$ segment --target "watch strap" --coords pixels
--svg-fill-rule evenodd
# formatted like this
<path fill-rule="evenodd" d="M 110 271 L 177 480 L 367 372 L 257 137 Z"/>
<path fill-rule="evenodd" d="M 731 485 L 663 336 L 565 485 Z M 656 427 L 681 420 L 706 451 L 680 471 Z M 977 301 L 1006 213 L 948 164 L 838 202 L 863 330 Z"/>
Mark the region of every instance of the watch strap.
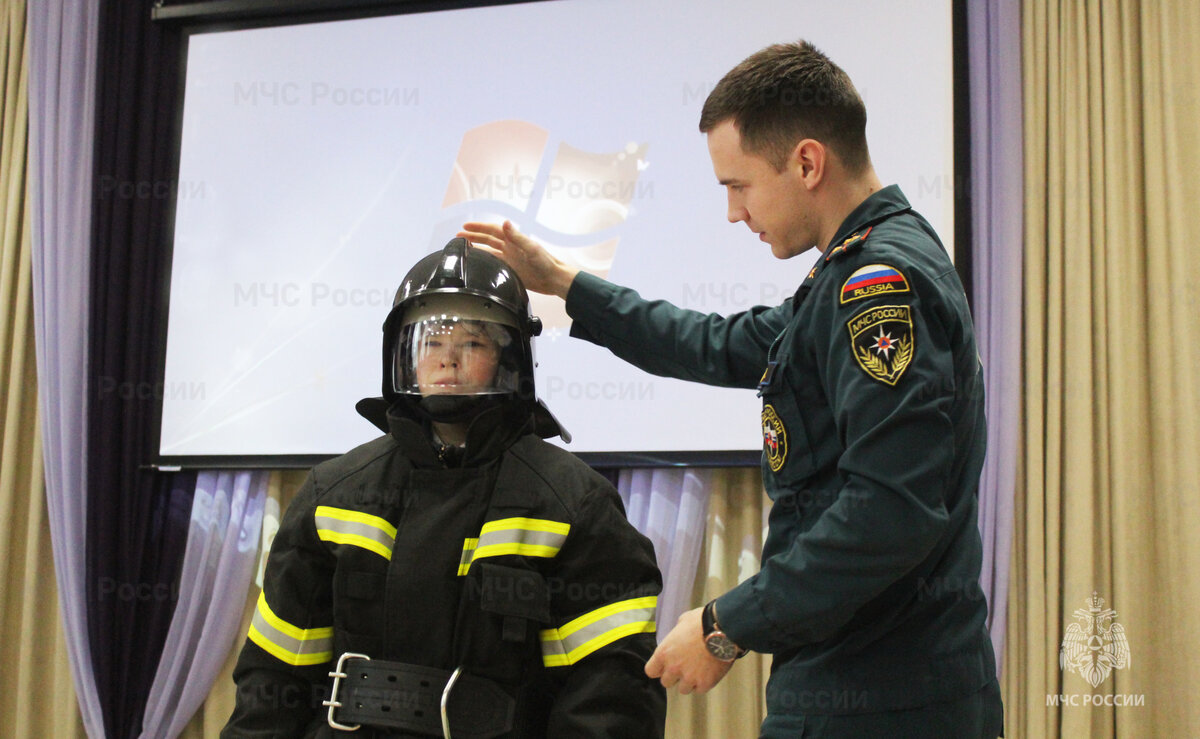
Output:
<path fill-rule="evenodd" d="M 702 631 L 704 638 L 717 630 L 715 611 L 715 599 L 710 601 L 703 607 L 701 616 L 702 624 Z"/>

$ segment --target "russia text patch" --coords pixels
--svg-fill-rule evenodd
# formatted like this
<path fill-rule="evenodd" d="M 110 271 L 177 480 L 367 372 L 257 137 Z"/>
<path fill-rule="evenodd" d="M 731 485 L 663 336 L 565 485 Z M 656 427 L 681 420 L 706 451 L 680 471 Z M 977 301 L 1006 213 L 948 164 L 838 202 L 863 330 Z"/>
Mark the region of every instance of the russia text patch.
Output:
<path fill-rule="evenodd" d="M 900 271 L 890 265 L 880 264 L 871 264 L 856 270 L 843 284 L 840 295 L 840 304 L 846 304 L 864 298 L 887 293 L 902 293 L 909 292 L 909 286 L 905 277 Z"/>

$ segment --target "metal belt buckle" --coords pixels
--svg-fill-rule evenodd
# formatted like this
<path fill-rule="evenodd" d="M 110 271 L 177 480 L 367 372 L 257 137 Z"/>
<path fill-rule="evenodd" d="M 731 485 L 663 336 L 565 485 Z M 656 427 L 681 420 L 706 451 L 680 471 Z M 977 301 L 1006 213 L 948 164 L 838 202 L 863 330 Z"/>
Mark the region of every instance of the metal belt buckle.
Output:
<path fill-rule="evenodd" d="M 363 654 L 346 652 L 340 656 L 334 670 L 328 673 L 333 680 L 330 698 L 321 704 L 328 707 L 327 722 L 330 727 L 345 731 L 355 731 L 361 728 L 361 724 L 352 725 L 345 725 L 336 721 L 334 717 L 335 710 L 342 707 L 342 703 L 338 699 L 341 680 L 347 677 L 344 667 L 346 661 L 350 659 L 360 659 L 370 661 L 370 657 Z"/>
<path fill-rule="evenodd" d="M 452 688 L 460 675 L 463 668 L 460 666 L 454 670 L 445 687 L 442 694 L 440 704 L 440 710 L 444 739 L 451 739 L 448 711 L 448 702 Z"/>

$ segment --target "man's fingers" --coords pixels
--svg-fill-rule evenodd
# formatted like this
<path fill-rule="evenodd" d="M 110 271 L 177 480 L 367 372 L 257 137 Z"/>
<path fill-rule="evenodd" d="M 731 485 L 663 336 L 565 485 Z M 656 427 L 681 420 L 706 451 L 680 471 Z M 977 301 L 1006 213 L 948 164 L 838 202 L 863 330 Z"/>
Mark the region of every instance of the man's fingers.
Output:
<path fill-rule="evenodd" d="M 462 231 L 487 235 L 498 238 L 503 238 L 503 230 L 501 224 L 482 222 L 468 222 L 463 224 Z"/>
<path fill-rule="evenodd" d="M 503 241 L 481 234 L 465 232 L 459 232 L 457 236 L 465 238 L 471 242 L 473 246 L 484 248 L 485 247 L 492 252 L 496 252 L 503 247 Z"/>
<path fill-rule="evenodd" d="M 475 247 L 484 252 L 492 255 L 503 260 L 504 254 L 499 250 L 483 243 L 473 242 Z"/>
<path fill-rule="evenodd" d="M 455 236 L 466 238 L 475 244 L 484 243 L 494 246 L 499 246 L 504 244 L 504 238 L 502 232 L 481 231 L 469 227 L 476 224 L 464 224 L 463 228 Z"/>
<path fill-rule="evenodd" d="M 645 673 L 648 677 L 657 678 L 661 676 L 663 669 L 663 661 L 657 650 L 647 662 L 644 668 Z"/>

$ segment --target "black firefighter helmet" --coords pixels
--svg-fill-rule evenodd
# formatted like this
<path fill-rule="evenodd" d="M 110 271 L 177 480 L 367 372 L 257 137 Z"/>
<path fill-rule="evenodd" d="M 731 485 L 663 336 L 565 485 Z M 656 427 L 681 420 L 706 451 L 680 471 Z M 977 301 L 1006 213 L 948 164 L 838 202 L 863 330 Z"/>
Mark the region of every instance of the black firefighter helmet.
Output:
<path fill-rule="evenodd" d="M 454 238 L 440 251 L 425 256 L 408 272 L 397 291 L 392 308 L 384 324 L 383 365 L 383 395 L 389 404 L 402 399 L 432 420 L 451 423 L 466 422 L 485 409 L 501 403 L 518 402 L 529 404 L 537 422 L 536 432 L 544 437 L 559 435 L 568 442 L 570 438 L 536 396 L 532 339 L 541 332 L 541 321 L 531 314 L 527 292 L 514 271 L 504 261 L 473 247 L 466 238 Z"/>

